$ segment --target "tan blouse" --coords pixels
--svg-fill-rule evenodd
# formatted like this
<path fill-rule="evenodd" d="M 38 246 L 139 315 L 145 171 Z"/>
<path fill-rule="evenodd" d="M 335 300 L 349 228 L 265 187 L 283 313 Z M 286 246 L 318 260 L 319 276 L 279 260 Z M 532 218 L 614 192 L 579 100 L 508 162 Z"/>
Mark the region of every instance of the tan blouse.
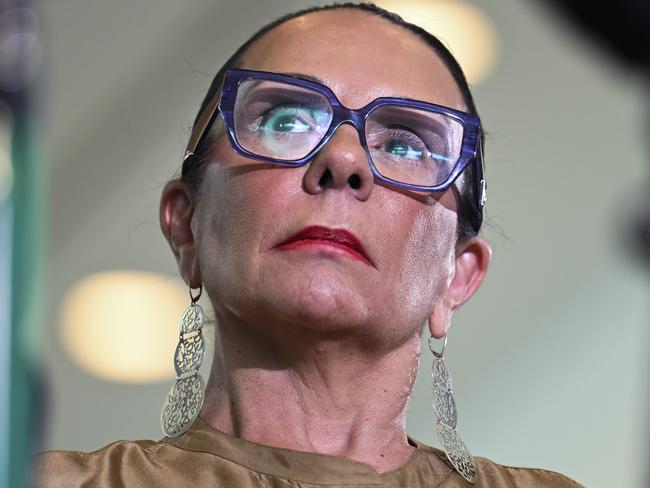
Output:
<path fill-rule="evenodd" d="M 109 487 L 136 487 L 177 488 L 181 487 L 276 488 L 363 488 L 367 487 L 452 488 L 473 486 L 479 488 L 530 488 L 534 487 L 575 488 L 583 486 L 560 474 L 548 470 L 502 466 L 482 457 L 474 458 L 477 470 L 477 482 L 472 486 L 455 472 L 442 451 L 423 444 L 409 437 L 409 441 L 416 449 L 408 461 L 397 469 L 380 474 L 369 465 L 346 458 L 261 445 L 237 438 L 216 430 L 199 417 L 186 433 L 177 438 L 164 438 L 159 441 L 116 441 L 95 452 L 51 451 L 36 456 L 34 475 L 36 486 L 46 488 Z"/>

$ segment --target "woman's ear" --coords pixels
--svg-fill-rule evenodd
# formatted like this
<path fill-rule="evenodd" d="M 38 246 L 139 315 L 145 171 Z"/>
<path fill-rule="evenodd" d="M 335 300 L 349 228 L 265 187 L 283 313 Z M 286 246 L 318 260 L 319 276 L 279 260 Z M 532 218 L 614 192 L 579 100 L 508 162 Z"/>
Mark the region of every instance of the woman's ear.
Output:
<path fill-rule="evenodd" d="M 492 253 L 491 249 L 487 241 L 479 236 L 457 245 L 455 261 L 454 272 L 449 285 L 443 294 L 439 297 L 429 318 L 429 326 L 431 334 L 434 338 L 443 338 L 450 326 L 453 313 L 461 306 L 476 292 L 483 280 L 488 268 Z"/>
<path fill-rule="evenodd" d="M 199 287 L 202 282 L 196 251 L 195 238 L 192 226 L 192 218 L 195 210 L 195 206 L 189 188 L 179 179 L 173 179 L 166 184 L 162 193 L 159 214 L 161 229 L 176 259 L 181 276 L 188 285 L 193 288 Z"/>

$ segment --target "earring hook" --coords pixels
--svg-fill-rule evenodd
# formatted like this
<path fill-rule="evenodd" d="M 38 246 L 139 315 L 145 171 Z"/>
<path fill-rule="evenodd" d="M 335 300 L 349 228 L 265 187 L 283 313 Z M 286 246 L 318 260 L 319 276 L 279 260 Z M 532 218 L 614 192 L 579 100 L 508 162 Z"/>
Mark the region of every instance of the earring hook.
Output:
<path fill-rule="evenodd" d="M 202 283 L 199 287 L 199 291 L 197 295 L 195 296 L 193 296 L 192 292 L 192 288 L 190 285 L 189 290 L 189 294 L 193 305 L 194 304 L 200 299 L 200 298 L 202 294 Z"/>
<path fill-rule="evenodd" d="M 433 342 L 434 340 L 433 336 L 430 336 L 428 341 L 429 347 L 429 348 L 434 355 L 436 357 L 442 359 L 444 355 L 444 353 L 447 343 L 447 334 L 445 334 L 444 339 L 442 350 L 438 353 L 434 348 Z"/>

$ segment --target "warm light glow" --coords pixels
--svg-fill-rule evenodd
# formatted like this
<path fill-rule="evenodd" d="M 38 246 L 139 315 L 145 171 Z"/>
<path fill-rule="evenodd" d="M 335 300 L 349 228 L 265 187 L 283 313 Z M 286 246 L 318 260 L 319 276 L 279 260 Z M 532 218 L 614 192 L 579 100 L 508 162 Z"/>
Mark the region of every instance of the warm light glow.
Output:
<path fill-rule="evenodd" d="M 134 383 L 160 381 L 173 377 L 173 354 L 178 338 L 178 328 L 181 315 L 190 302 L 187 288 L 182 282 L 152 273 L 129 271 L 111 271 L 92 275 L 79 282 L 71 289 L 61 309 L 60 320 L 62 339 L 69 354 L 80 367 L 92 374 L 111 381 Z"/>
<path fill-rule="evenodd" d="M 470 84 L 475 85 L 480 83 L 488 77 L 496 64 L 497 58 L 497 38 L 496 31 L 489 17 L 475 5 L 456 0 L 382 0 L 374 2 L 381 7 L 399 14 L 405 20 L 415 24 L 425 29 L 440 39 L 450 50 L 460 64 Z"/>

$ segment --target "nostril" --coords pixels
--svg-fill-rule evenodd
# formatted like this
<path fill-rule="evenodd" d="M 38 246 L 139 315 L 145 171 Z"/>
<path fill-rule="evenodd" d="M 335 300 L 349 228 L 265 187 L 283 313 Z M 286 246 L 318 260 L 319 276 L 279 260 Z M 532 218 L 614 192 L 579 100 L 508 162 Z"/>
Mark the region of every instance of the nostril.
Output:
<path fill-rule="evenodd" d="M 330 170 L 326 169 L 321 176 L 319 180 L 319 186 L 322 188 L 328 187 L 333 180 L 333 176 Z"/>
<path fill-rule="evenodd" d="M 356 174 L 352 174 L 348 179 L 348 182 L 351 188 L 357 190 L 362 187 L 361 186 L 361 180 L 360 176 Z"/>

